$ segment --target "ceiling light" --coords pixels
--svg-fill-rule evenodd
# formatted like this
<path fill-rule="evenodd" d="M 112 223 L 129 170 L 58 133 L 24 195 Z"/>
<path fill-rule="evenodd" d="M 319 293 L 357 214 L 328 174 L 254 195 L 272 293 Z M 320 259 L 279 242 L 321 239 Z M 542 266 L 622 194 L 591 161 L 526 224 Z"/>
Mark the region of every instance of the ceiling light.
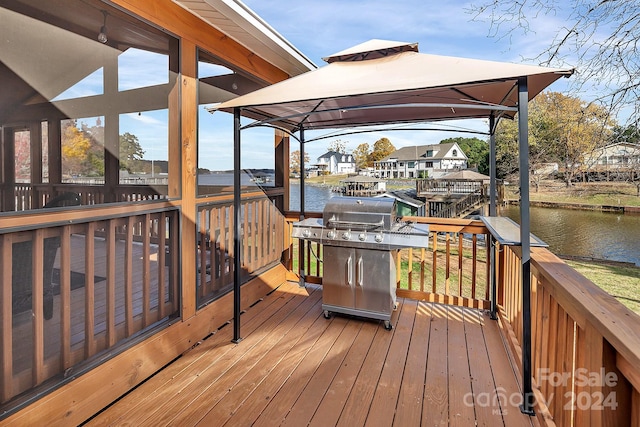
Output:
<path fill-rule="evenodd" d="M 104 17 L 103 24 L 101 28 L 97 38 L 99 42 L 105 44 L 108 40 L 106 32 L 106 27 L 107 11 L 102 11 Z"/>

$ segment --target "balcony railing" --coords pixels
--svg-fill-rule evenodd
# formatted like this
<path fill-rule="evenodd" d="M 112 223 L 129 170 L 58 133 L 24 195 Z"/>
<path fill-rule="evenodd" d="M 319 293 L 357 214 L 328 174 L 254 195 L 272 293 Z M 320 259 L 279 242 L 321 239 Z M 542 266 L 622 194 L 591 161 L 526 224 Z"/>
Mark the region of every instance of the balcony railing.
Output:
<path fill-rule="evenodd" d="M 234 210 L 232 194 L 199 204 L 198 211 L 198 303 L 203 304 L 231 290 L 234 276 Z M 256 193 L 244 196 L 241 203 L 241 277 L 243 282 L 263 269 L 280 261 L 283 250 L 284 218 L 271 200 L 261 193 Z"/>
<path fill-rule="evenodd" d="M 118 204 L 6 216 L 0 238 L 0 265 L 3 287 L 0 307 L 2 358 L 2 402 L 12 404 L 17 395 L 45 383 L 57 384 L 91 367 L 104 352 L 116 351 L 123 342 L 142 335 L 160 321 L 179 314 L 178 236 L 179 209 L 166 202 L 145 204 Z M 537 417 L 543 425 L 638 425 L 640 421 L 640 318 L 545 249 L 531 248 L 532 368 Z M 409 219 L 430 225 L 429 248 L 406 249 L 396 252 L 398 296 L 486 310 L 491 308 L 489 261 L 492 251 L 487 250 L 488 230 L 481 221 L 414 217 Z M 322 245 L 291 239 L 290 225 L 300 217 L 294 211 L 283 216 L 268 197 L 257 193 L 245 193 L 241 202 L 242 270 L 244 279 L 283 262 L 290 270 L 290 280 L 303 275 L 307 283 L 323 283 Z M 231 196 L 225 195 L 199 200 L 197 217 L 198 299 L 203 304 L 228 291 L 233 275 L 233 207 Z M 500 247 L 496 261 L 498 319 L 511 358 L 522 376 L 522 290 L 519 247 Z M 45 251 L 52 239 L 59 244 L 53 265 L 58 278 L 51 319 L 45 319 Z M 13 271 L 21 266 L 14 261 L 18 245 L 27 243 L 36 256 L 19 258 L 34 275 L 25 286 L 13 286 Z M 15 295 L 24 288 L 29 295 L 24 309 L 13 305 Z"/>
<path fill-rule="evenodd" d="M 397 288 L 398 295 L 416 299 L 486 309 L 490 308 L 489 293 L 489 252 L 484 244 L 487 240 L 488 230 L 481 221 L 461 220 L 415 217 L 404 217 L 416 222 L 430 224 L 430 248 L 412 248 L 401 250 L 396 253 Z M 304 276 L 307 282 L 321 284 L 322 280 L 322 245 L 294 239 L 290 244 L 285 263 L 291 271 Z M 297 221 L 297 214 L 291 213 L 286 217 L 289 224 Z M 304 264 L 300 265 L 300 253 L 303 253 Z"/>
<path fill-rule="evenodd" d="M 545 248 L 531 248 L 532 372 L 538 410 L 548 415 L 559 426 L 609 425 L 613 426 L 640 425 L 640 317 L 569 266 Z M 498 301 L 500 309 L 500 318 L 508 332 L 513 351 L 519 355 L 523 334 L 522 328 L 520 251 L 518 247 L 505 247 L 500 250 L 498 262 Z M 521 358 L 517 358 L 518 367 L 522 373 Z"/>
<path fill-rule="evenodd" d="M 0 301 L 2 380 L 0 395 L 1 405 L 26 391 L 45 384 L 53 386 L 91 367 L 99 355 L 117 349 L 121 344 L 162 321 L 178 315 L 180 305 L 178 284 L 179 210 L 165 202 L 158 205 L 98 206 L 80 209 L 48 209 L 46 215 L 38 213 L 5 218 L 0 236 L 0 262 L 3 287 Z"/>
<path fill-rule="evenodd" d="M 640 317 L 577 272 L 545 248 L 532 248 L 531 255 L 532 372 L 537 416 L 542 425 L 570 426 L 609 425 L 613 426 L 640 425 Z M 479 221 L 412 217 L 411 220 L 429 224 L 431 233 L 429 249 L 409 249 L 397 252 L 397 294 L 415 299 L 490 309 L 489 278 L 490 251 L 486 248 L 488 229 Z M 500 247 L 496 261 L 498 318 L 517 369 L 522 378 L 522 292 L 519 247 Z M 296 241 L 290 243 L 286 264 L 293 273 L 304 274 L 306 282 L 322 284 L 322 246 L 316 243 Z M 286 216 L 289 223 L 297 221 L 297 214 L 291 213 Z M 299 261 L 301 253 L 305 258 L 302 266 Z"/>

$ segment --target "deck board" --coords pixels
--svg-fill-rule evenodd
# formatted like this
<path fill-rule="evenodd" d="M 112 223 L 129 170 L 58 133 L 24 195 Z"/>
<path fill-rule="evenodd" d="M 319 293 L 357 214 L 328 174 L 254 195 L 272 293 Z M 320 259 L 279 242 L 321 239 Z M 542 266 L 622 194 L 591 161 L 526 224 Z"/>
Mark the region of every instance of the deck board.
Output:
<path fill-rule="evenodd" d="M 440 425 L 532 426 L 536 422 L 511 406 L 491 406 L 477 396 L 495 396 L 498 389 L 508 396 L 520 392 L 496 323 L 481 311 L 401 298 L 392 319 L 395 328 L 387 332 L 380 322 L 342 316 L 323 319 L 321 304 L 321 288 L 310 285 L 305 289 L 293 284 L 284 284 L 242 315 L 242 342 L 231 344 L 232 328 L 224 327 L 187 352 L 153 377 L 87 422 L 88 426 L 119 425 L 243 426 L 304 425 L 330 426 L 395 425 L 401 426 Z"/>
<path fill-rule="evenodd" d="M 415 425 L 420 425 L 422 414 L 422 410 L 424 395 L 424 381 L 428 359 L 429 346 L 423 343 L 429 342 L 430 334 L 431 305 L 420 302 L 417 307 L 415 321 L 413 328 L 411 340 L 408 350 L 407 361 L 404 371 L 398 402 L 398 410 L 394 419 L 393 425 L 397 427 Z"/>

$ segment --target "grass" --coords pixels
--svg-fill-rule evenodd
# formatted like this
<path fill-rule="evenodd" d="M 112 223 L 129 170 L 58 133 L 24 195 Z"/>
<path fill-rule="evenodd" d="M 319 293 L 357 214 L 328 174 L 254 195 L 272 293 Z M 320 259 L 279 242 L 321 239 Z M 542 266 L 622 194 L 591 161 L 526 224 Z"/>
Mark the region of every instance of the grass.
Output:
<path fill-rule="evenodd" d="M 577 183 L 572 186 L 567 188 L 564 183 L 557 181 L 543 181 L 537 192 L 533 186 L 530 190 L 530 200 L 541 202 L 570 203 L 605 206 L 640 206 L 640 198 L 637 194 L 637 189 L 635 185 L 628 183 L 617 182 L 605 183 Z M 507 186 L 505 196 L 511 200 L 517 200 L 519 197 L 517 193 L 519 187 L 515 186 Z"/>
<path fill-rule="evenodd" d="M 566 262 L 580 273 L 611 295 L 617 298 L 623 304 L 633 311 L 640 315 L 640 268 L 633 266 L 622 266 L 610 264 L 580 261 L 568 260 Z"/>

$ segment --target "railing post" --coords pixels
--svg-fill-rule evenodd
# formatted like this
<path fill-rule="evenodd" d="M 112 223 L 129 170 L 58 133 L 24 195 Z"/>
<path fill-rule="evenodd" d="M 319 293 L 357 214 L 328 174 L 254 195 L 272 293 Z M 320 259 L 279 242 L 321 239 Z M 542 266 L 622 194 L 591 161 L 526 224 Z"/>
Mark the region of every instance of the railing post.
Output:
<path fill-rule="evenodd" d="M 490 318 L 493 320 L 497 320 L 497 284 L 496 263 L 497 259 L 496 248 L 496 242 L 494 238 L 489 234 L 490 254 L 490 270 L 491 292 L 491 297 L 490 302 L 491 306 L 490 311 Z"/>
<path fill-rule="evenodd" d="M 521 259 L 522 273 L 522 323 L 523 335 L 522 339 L 523 395 L 523 403 L 520 411 L 528 415 L 535 415 L 533 408 L 532 375 L 531 362 L 531 300 L 530 253 L 529 181 L 528 130 L 528 82 L 526 77 L 518 77 L 518 130 L 519 148 L 520 212 L 520 231 L 522 255 Z"/>
<path fill-rule="evenodd" d="M 304 148 L 304 129 L 302 126 L 300 129 L 300 198 L 300 220 L 302 221 L 305 216 L 305 172 L 304 159 L 305 155 Z M 305 281 L 306 272 L 305 270 L 304 241 L 299 239 L 298 247 L 299 247 L 299 287 L 305 287 L 306 282 Z"/>
<path fill-rule="evenodd" d="M 242 340 L 240 333 L 241 295 L 241 248 L 240 218 L 241 214 L 241 187 L 240 183 L 241 175 L 241 138 L 240 140 L 241 113 L 239 108 L 234 108 L 234 200 L 233 204 L 234 208 L 234 216 L 233 220 L 234 232 L 234 255 L 233 259 L 234 265 L 234 333 L 233 342 L 238 343 Z"/>

